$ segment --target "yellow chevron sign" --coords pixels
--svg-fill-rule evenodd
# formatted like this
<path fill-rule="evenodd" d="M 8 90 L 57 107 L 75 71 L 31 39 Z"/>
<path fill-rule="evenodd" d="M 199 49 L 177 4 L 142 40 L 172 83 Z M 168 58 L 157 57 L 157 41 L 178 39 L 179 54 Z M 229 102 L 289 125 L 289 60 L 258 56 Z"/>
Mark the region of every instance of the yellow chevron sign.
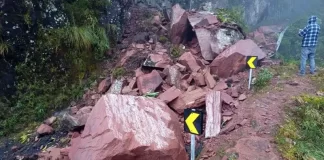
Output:
<path fill-rule="evenodd" d="M 257 61 L 258 57 L 256 56 L 248 56 L 247 59 L 247 66 L 251 69 L 255 69 L 257 66 Z"/>
<path fill-rule="evenodd" d="M 196 111 L 190 109 L 186 109 L 184 112 L 185 125 L 184 127 L 185 131 L 189 133 L 198 135 L 202 134 L 203 117 L 203 113 L 202 112 Z"/>

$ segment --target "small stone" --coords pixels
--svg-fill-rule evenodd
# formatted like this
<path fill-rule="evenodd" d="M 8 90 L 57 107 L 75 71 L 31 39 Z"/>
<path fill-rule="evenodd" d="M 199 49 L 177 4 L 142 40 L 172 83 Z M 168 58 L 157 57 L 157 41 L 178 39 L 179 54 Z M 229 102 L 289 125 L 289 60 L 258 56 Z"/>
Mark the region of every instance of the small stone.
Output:
<path fill-rule="evenodd" d="M 193 78 L 195 82 L 196 85 L 201 86 L 205 86 L 206 84 L 205 79 L 203 74 L 201 73 L 194 72 L 193 74 Z"/>
<path fill-rule="evenodd" d="M 91 96 L 91 99 L 96 100 L 94 99 L 98 99 L 102 96 L 99 94 L 95 94 Z"/>
<path fill-rule="evenodd" d="M 248 98 L 246 96 L 245 94 L 241 94 L 238 99 L 240 100 L 238 101 L 243 101 Z"/>
<path fill-rule="evenodd" d="M 134 71 L 135 72 L 135 76 L 138 77 L 142 75 L 144 75 L 144 74 L 141 69 L 142 68 L 139 68 Z"/>
<path fill-rule="evenodd" d="M 249 120 L 245 119 L 238 125 L 244 126 L 248 121 Z"/>
<path fill-rule="evenodd" d="M 56 120 L 57 118 L 54 116 L 53 116 L 49 118 L 44 121 L 45 124 L 49 125 L 53 124 Z"/>
<path fill-rule="evenodd" d="M 178 67 L 181 72 L 182 72 L 186 71 L 186 67 L 185 66 L 180 64 L 181 63 L 179 63 L 174 64 Z"/>
<path fill-rule="evenodd" d="M 16 152 L 19 148 L 18 146 L 12 146 L 11 149 L 12 152 Z"/>
<path fill-rule="evenodd" d="M 98 92 L 101 94 L 103 94 L 108 91 L 109 87 L 111 86 L 111 82 L 109 78 L 105 78 L 107 79 L 102 80 L 99 85 L 98 88 Z"/>
<path fill-rule="evenodd" d="M 54 131 L 54 129 L 50 126 L 46 124 L 41 124 L 38 128 L 36 132 L 37 132 L 38 135 L 42 136 L 43 135 L 52 134 Z"/>
<path fill-rule="evenodd" d="M 226 90 L 228 87 L 226 83 L 222 81 L 221 81 L 219 82 L 218 82 L 214 88 L 214 90 L 219 91 Z"/>
<path fill-rule="evenodd" d="M 72 114 L 76 114 L 78 111 L 79 110 L 77 106 L 74 106 L 70 108 L 70 113 Z"/>

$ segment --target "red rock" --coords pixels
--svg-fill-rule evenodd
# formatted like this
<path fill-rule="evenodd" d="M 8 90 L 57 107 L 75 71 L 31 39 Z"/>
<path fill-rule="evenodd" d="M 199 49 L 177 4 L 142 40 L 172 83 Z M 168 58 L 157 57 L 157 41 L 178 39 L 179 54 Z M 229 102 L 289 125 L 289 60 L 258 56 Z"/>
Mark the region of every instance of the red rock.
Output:
<path fill-rule="evenodd" d="M 115 94 L 121 94 L 123 88 L 125 84 L 125 79 L 123 78 L 119 79 L 116 79 L 113 83 L 108 92 L 108 93 Z"/>
<path fill-rule="evenodd" d="M 236 74 L 242 71 L 246 68 L 246 57 L 249 56 L 258 56 L 258 60 L 265 58 L 266 54 L 251 40 L 249 39 L 245 39 L 247 40 L 241 40 L 227 49 L 214 59 L 210 66 L 211 68 L 211 73 L 216 75 L 222 78 L 226 78 L 234 74 Z"/>
<path fill-rule="evenodd" d="M 208 87 L 212 89 L 213 88 L 216 86 L 216 82 L 214 78 L 210 73 L 210 69 L 208 68 L 207 67 L 204 71 L 204 73 L 205 81 Z"/>
<path fill-rule="evenodd" d="M 198 40 L 201 51 L 201 53 L 202 57 L 206 60 L 210 60 L 211 61 L 225 49 L 229 46 L 233 45 L 235 43 L 241 39 L 243 39 L 243 35 L 239 32 L 235 30 L 224 28 L 219 29 L 215 31 L 207 29 L 208 28 L 202 27 L 195 29 L 195 32 Z"/>
<path fill-rule="evenodd" d="M 186 74 L 182 76 L 181 79 L 182 80 L 188 80 L 186 79 L 190 78 L 190 74 Z M 191 76 L 191 78 L 192 78 L 192 77 Z"/>
<path fill-rule="evenodd" d="M 80 133 L 78 132 L 70 132 L 68 133 L 69 137 L 73 139 L 74 138 L 76 138 L 80 136 Z"/>
<path fill-rule="evenodd" d="M 106 93 L 111 85 L 111 82 L 109 78 L 107 78 L 103 80 L 99 83 L 98 90 L 99 93 L 102 94 Z"/>
<path fill-rule="evenodd" d="M 140 76 L 137 81 L 137 85 L 141 94 L 145 94 L 149 92 L 153 92 L 162 84 L 163 80 L 160 75 L 156 70 L 153 70 L 151 73 Z"/>
<path fill-rule="evenodd" d="M 196 86 L 192 85 L 194 86 L 189 86 L 187 90 L 187 92 L 188 92 L 192 91 L 196 89 Z"/>
<path fill-rule="evenodd" d="M 44 123 L 48 125 L 52 125 L 56 120 L 57 118 L 54 116 L 53 116 L 49 118 L 44 121 Z"/>
<path fill-rule="evenodd" d="M 133 50 L 128 50 L 121 60 L 120 61 L 120 65 L 123 66 L 129 58 L 136 54 L 138 52 L 136 50 L 132 49 Z"/>
<path fill-rule="evenodd" d="M 160 99 L 166 103 L 168 103 L 172 101 L 178 97 L 182 94 L 181 90 L 180 90 L 173 86 L 173 87 L 170 88 L 163 93 L 158 96 L 157 98 Z"/>
<path fill-rule="evenodd" d="M 199 45 L 201 49 L 201 53 L 202 57 L 206 60 L 214 60 L 214 59 L 217 55 L 212 52 L 211 49 L 210 45 L 211 37 L 211 32 L 208 30 L 204 28 L 199 28 L 195 30 L 195 32 L 197 36 L 199 43 Z"/>
<path fill-rule="evenodd" d="M 225 111 L 225 112 L 221 114 L 224 116 L 232 116 L 234 113 L 231 111 Z"/>
<path fill-rule="evenodd" d="M 219 81 L 221 82 L 218 82 L 214 88 L 214 90 L 219 91 L 220 91 L 224 90 L 228 88 L 228 85 L 223 81 Z"/>
<path fill-rule="evenodd" d="M 174 109 L 177 113 L 182 114 L 184 110 L 184 109 L 191 108 L 199 107 L 203 105 L 204 105 L 206 97 L 205 98 L 206 93 L 203 89 L 199 88 L 195 90 L 190 92 L 186 92 L 178 97 L 178 98 L 170 103 L 169 106 Z"/>
<path fill-rule="evenodd" d="M 255 32 L 254 33 L 254 37 L 253 38 L 256 43 L 256 44 L 261 45 L 265 45 L 266 43 L 266 39 L 263 33 L 261 33 L 257 31 Z"/>
<path fill-rule="evenodd" d="M 174 44 L 180 44 L 183 40 L 183 38 L 185 34 L 187 28 L 189 24 L 187 18 L 188 16 L 185 10 L 181 8 L 182 7 L 178 4 L 177 4 L 172 7 L 172 12 L 171 29 L 171 42 Z"/>
<path fill-rule="evenodd" d="M 37 132 L 38 135 L 43 135 L 52 134 L 54 131 L 54 129 L 50 126 L 46 124 L 41 124 L 38 128 L 36 132 Z"/>
<path fill-rule="evenodd" d="M 64 125 L 65 125 L 70 129 L 72 130 L 76 128 L 84 126 L 86 123 L 90 114 L 91 113 L 83 113 L 79 112 L 79 113 L 75 115 L 71 115 L 67 113 L 66 112 L 63 116 L 63 121 Z"/>
<path fill-rule="evenodd" d="M 129 83 L 128 87 L 131 89 L 134 89 L 136 85 L 136 77 L 135 77 L 131 79 L 129 79 Z"/>
<path fill-rule="evenodd" d="M 166 82 L 168 84 L 171 86 L 177 86 L 175 87 L 180 88 L 181 73 L 180 72 L 177 68 L 178 67 L 172 66 L 170 67 L 165 69 L 163 72 L 167 75 Z"/>
<path fill-rule="evenodd" d="M 205 138 L 210 138 L 215 137 L 220 133 L 221 125 L 221 117 L 222 119 L 221 112 L 222 104 L 221 99 L 221 95 L 220 91 L 212 91 L 206 94 L 206 112 L 207 114 L 206 121 Z"/>
<path fill-rule="evenodd" d="M 172 61 L 170 57 L 166 54 L 152 54 L 148 55 L 147 59 L 144 61 L 143 66 L 147 67 L 162 68 L 166 68 L 170 67 L 170 66 L 172 63 Z"/>
<path fill-rule="evenodd" d="M 239 97 L 239 93 L 237 87 L 232 87 L 231 90 L 231 96 L 234 98 L 238 98 Z"/>
<path fill-rule="evenodd" d="M 193 48 L 191 48 L 190 51 L 192 54 L 197 55 L 199 52 L 197 49 Z"/>
<path fill-rule="evenodd" d="M 240 100 L 238 101 L 243 101 L 247 98 L 245 94 L 241 94 L 238 99 Z"/>
<path fill-rule="evenodd" d="M 121 94 L 122 93 L 123 94 L 127 94 L 131 92 L 132 90 L 132 88 L 131 90 L 129 86 L 125 86 L 122 90 Z"/>
<path fill-rule="evenodd" d="M 165 91 L 171 88 L 171 86 L 167 85 L 169 84 L 163 83 L 161 87 L 164 91 Z"/>
<path fill-rule="evenodd" d="M 189 67 L 192 72 L 196 72 L 200 70 L 201 67 L 200 67 L 195 58 L 190 52 L 186 52 L 182 54 L 178 61 L 179 61 L 179 63 L 187 67 L 188 69 Z"/>
<path fill-rule="evenodd" d="M 188 84 L 191 84 L 192 81 L 194 76 L 192 75 L 194 74 L 190 74 L 190 75 L 187 80 L 186 80 Z"/>
<path fill-rule="evenodd" d="M 144 75 L 144 74 L 141 69 L 142 68 L 139 68 L 134 71 L 135 73 L 135 77 L 140 77 L 138 76 Z"/>
<path fill-rule="evenodd" d="M 225 123 L 233 119 L 231 118 L 233 117 L 227 116 L 223 116 L 222 119 L 223 123 Z"/>
<path fill-rule="evenodd" d="M 183 80 L 181 80 L 180 85 L 181 90 L 186 91 L 187 91 L 188 87 L 189 89 L 189 83 L 188 85 L 187 81 Z"/>
<path fill-rule="evenodd" d="M 221 93 L 221 98 L 223 102 L 229 105 L 232 103 L 234 103 L 234 101 L 232 97 L 226 93 L 224 92 Z"/>
<path fill-rule="evenodd" d="M 181 63 L 178 63 L 174 64 L 178 67 L 181 72 L 182 72 L 186 71 L 186 67 L 180 64 Z"/>
<path fill-rule="evenodd" d="M 79 140 L 73 141 L 69 154 L 70 159 L 75 160 L 131 160 L 135 159 L 148 160 L 158 159 L 179 160 L 188 160 L 188 157 L 184 147 L 180 126 L 178 121 L 178 117 L 165 103 L 160 100 L 153 98 L 138 97 L 122 95 L 108 94 L 100 98 L 92 113 Z"/>
<path fill-rule="evenodd" d="M 206 84 L 205 79 L 203 74 L 201 73 L 194 72 L 193 74 L 192 72 L 193 78 L 194 80 L 196 85 L 199 86 L 205 86 Z"/>
<path fill-rule="evenodd" d="M 70 147 L 68 147 L 60 149 L 60 154 L 64 156 L 68 156 L 70 149 Z"/>
<path fill-rule="evenodd" d="M 167 77 L 167 73 L 165 73 L 159 70 L 156 71 L 160 74 L 160 75 L 162 79 L 165 79 Z"/>

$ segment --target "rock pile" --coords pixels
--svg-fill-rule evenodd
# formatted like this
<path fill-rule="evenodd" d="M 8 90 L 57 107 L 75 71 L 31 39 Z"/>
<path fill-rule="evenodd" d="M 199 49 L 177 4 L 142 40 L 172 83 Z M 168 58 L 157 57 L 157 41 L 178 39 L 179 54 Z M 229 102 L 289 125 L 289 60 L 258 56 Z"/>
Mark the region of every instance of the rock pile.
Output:
<path fill-rule="evenodd" d="M 185 160 L 189 158 L 185 151 L 185 144 L 189 143 L 189 135 L 183 133 L 183 110 L 189 108 L 197 108 L 207 112 L 206 122 L 206 138 L 212 138 L 223 132 L 220 124 L 226 124 L 235 114 L 235 110 L 246 97 L 246 88 L 242 85 L 247 76 L 244 72 L 247 56 L 258 56 L 260 61 L 267 56 L 253 40 L 246 39 L 239 26 L 232 24 L 228 25 L 221 23 L 215 15 L 198 12 L 187 12 L 178 5 L 174 5 L 170 33 L 170 42 L 164 43 L 154 40 L 154 36 L 148 35 L 140 41 L 135 41 L 122 51 L 122 57 L 117 65 L 133 73 L 129 75 L 120 77 L 107 77 L 100 82 L 96 91 L 88 91 L 82 98 L 91 100 L 87 103 L 73 106 L 64 116 L 65 123 L 69 124 L 69 129 L 74 130 L 70 146 L 63 155 L 68 155 L 69 159 L 76 160 L 97 160 L 104 159 L 108 160 L 121 159 L 125 160 L 136 159 L 146 160 L 155 159 Z M 178 51 L 180 56 L 176 59 L 171 49 L 167 49 L 171 42 L 175 44 L 184 44 Z M 152 23 L 164 30 L 162 25 L 164 21 L 157 15 L 152 19 Z M 157 98 L 144 98 L 153 95 Z M 201 141 L 205 137 L 196 137 Z M 46 132 L 51 132 L 45 128 Z"/>

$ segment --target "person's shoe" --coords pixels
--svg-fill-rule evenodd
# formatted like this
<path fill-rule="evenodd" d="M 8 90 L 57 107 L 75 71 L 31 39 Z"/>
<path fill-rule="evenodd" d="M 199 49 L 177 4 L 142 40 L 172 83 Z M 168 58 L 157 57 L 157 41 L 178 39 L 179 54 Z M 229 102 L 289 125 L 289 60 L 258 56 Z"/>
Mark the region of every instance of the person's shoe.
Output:
<path fill-rule="evenodd" d="M 304 74 L 298 73 L 297 76 L 298 76 L 302 77 L 306 75 Z"/>

